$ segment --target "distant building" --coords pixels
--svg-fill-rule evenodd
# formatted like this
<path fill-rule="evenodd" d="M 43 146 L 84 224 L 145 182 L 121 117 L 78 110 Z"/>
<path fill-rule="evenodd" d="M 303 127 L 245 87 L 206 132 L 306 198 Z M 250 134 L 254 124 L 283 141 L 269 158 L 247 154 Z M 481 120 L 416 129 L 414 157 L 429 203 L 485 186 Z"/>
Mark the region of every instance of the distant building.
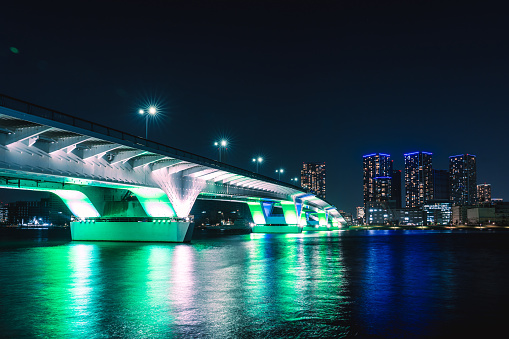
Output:
<path fill-rule="evenodd" d="M 0 223 L 3 224 L 7 223 L 8 221 L 8 204 L 1 204 L 0 207 Z"/>
<path fill-rule="evenodd" d="M 451 224 L 453 225 L 457 225 L 466 224 L 467 222 L 467 206 L 462 206 L 458 205 L 456 206 L 452 206 L 451 211 L 452 209 L 452 220 Z"/>
<path fill-rule="evenodd" d="M 496 199 L 500 201 L 494 202 L 492 198 L 492 203 L 495 209 L 495 212 L 496 224 L 500 226 L 509 226 L 509 202 L 505 202 L 501 201 L 502 199 Z"/>
<path fill-rule="evenodd" d="M 356 217 L 359 223 L 364 223 L 365 211 L 364 207 L 356 207 Z"/>
<path fill-rule="evenodd" d="M 425 221 L 424 213 L 422 208 L 400 208 L 402 209 L 397 209 L 393 211 L 393 224 L 397 225 L 410 226 L 420 226 L 424 225 L 424 219 Z"/>
<path fill-rule="evenodd" d="M 325 162 L 321 163 L 305 162 L 301 171 L 301 186 L 310 190 L 314 194 L 321 198 L 326 199 L 326 169 Z"/>
<path fill-rule="evenodd" d="M 392 210 L 388 209 L 387 206 L 382 203 L 377 203 L 369 202 L 368 207 L 366 215 L 366 224 L 371 225 L 387 225 L 391 224 L 394 218 Z"/>
<path fill-rule="evenodd" d="M 365 212 L 365 219 L 367 224 L 387 223 L 388 213 L 383 212 L 389 208 L 388 204 L 391 199 L 392 193 L 392 174 L 393 176 L 392 162 L 390 159 L 390 155 L 381 153 L 376 153 L 363 156 L 363 197 Z"/>
<path fill-rule="evenodd" d="M 490 225 L 495 223 L 496 221 L 495 207 L 475 207 L 467 209 L 467 224 L 472 225 Z"/>
<path fill-rule="evenodd" d="M 453 205 L 464 206 L 470 206 L 475 204 L 477 199 L 476 166 L 476 155 L 464 154 L 462 155 L 457 155 L 449 157 L 450 194 L 450 198 Z"/>
<path fill-rule="evenodd" d="M 21 201 L 13 202 L 8 204 L 8 222 L 13 225 L 20 224 L 27 224 L 31 223 L 42 224 L 50 224 L 49 213 L 50 208 L 49 199 L 44 198 L 39 201 Z"/>
<path fill-rule="evenodd" d="M 432 153 L 426 152 L 415 152 L 404 154 L 405 160 L 405 185 L 406 197 L 405 199 L 406 207 L 418 207 L 422 206 L 429 201 L 433 199 L 432 158 Z"/>
<path fill-rule="evenodd" d="M 401 183 L 402 177 L 402 171 L 400 170 L 394 170 L 394 168 L 392 172 L 391 191 L 391 200 L 394 201 L 393 206 L 390 207 L 397 208 L 402 208 L 402 192 L 401 187 L 402 187 Z"/>
<path fill-rule="evenodd" d="M 450 202 L 438 202 L 434 201 L 428 203 L 423 206 L 423 211 L 425 212 L 426 220 L 426 225 L 450 225 L 452 220 L 452 207 Z"/>
<path fill-rule="evenodd" d="M 433 196 L 434 200 L 450 201 L 449 174 L 448 170 L 433 169 Z"/>
<path fill-rule="evenodd" d="M 491 204 L 491 185 L 489 184 L 483 183 L 485 184 L 481 184 L 477 185 L 477 202 L 480 204 Z"/>
<path fill-rule="evenodd" d="M 377 153 L 375 154 L 365 155 L 363 158 L 363 182 L 364 202 L 365 206 L 369 202 L 387 202 L 391 196 L 391 181 L 393 172 L 392 167 L 392 162 L 388 154 Z"/>

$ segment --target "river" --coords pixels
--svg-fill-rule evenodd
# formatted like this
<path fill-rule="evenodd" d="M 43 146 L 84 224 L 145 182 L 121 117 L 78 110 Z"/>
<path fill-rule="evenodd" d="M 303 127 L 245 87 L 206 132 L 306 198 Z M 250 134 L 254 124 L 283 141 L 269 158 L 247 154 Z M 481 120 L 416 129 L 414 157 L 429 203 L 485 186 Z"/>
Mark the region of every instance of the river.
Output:
<path fill-rule="evenodd" d="M 25 240 L 3 239 L 0 244 L 0 336 L 16 338 L 50 337 L 67 338 L 279 338 L 284 337 L 317 338 L 339 337 L 378 338 L 475 337 L 494 337 L 499 330 L 504 329 L 509 307 L 509 231 L 428 231 L 384 231 L 378 230 L 311 233 L 284 235 L 249 234 L 198 238 L 187 244 L 90 242 L 76 242 L 38 238 Z"/>

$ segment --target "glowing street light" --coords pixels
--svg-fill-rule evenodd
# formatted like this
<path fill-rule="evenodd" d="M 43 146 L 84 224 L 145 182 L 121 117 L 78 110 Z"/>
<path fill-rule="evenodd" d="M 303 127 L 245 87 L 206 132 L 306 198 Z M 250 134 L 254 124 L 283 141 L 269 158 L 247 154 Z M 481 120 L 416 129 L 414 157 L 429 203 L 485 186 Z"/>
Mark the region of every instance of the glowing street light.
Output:
<path fill-rule="evenodd" d="M 284 173 L 284 169 L 280 168 L 281 169 L 276 169 L 275 172 L 278 173 L 278 180 L 280 180 L 281 174 L 282 173 Z"/>
<path fill-rule="evenodd" d="M 256 163 L 256 173 L 258 173 L 259 165 L 259 164 L 263 162 L 263 158 L 261 157 L 256 157 L 258 158 L 254 158 L 253 157 L 252 162 Z"/>
<path fill-rule="evenodd" d="M 217 148 L 218 147 L 219 158 L 219 162 L 221 162 L 222 154 L 222 149 L 226 150 L 228 148 L 226 148 L 228 143 L 227 142 L 225 139 L 220 140 L 222 141 L 216 142 L 218 141 L 214 142 L 214 144 Z"/>
<path fill-rule="evenodd" d="M 294 181 L 297 186 L 298 182 L 298 178 L 296 177 L 290 179 L 293 183 Z"/>
<path fill-rule="evenodd" d="M 140 109 L 138 114 L 145 115 L 146 125 L 146 132 L 145 139 L 148 139 L 148 118 L 150 115 L 153 116 L 157 113 L 157 110 L 155 106 L 151 106 L 146 110 Z"/>

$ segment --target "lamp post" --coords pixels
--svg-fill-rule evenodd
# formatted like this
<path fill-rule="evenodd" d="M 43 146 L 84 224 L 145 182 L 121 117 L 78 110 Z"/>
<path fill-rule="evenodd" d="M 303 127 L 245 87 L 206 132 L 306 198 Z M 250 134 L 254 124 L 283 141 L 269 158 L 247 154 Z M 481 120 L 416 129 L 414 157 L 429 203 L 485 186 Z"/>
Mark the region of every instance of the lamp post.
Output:
<path fill-rule="evenodd" d="M 282 173 L 284 172 L 284 169 L 280 168 L 281 169 L 276 169 L 275 172 L 278 173 L 278 180 L 280 180 L 281 174 Z"/>
<path fill-rule="evenodd" d="M 295 182 L 296 186 L 298 183 L 298 178 L 296 177 L 294 178 L 289 179 L 293 182 Z"/>
<path fill-rule="evenodd" d="M 263 158 L 261 157 L 256 157 L 258 158 L 254 158 L 253 157 L 252 162 L 256 163 L 256 173 L 258 173 L 259 164 L 263 162 Z"/>
<path fill-rule="evenodd" d="M 218 142 L 217 141 L 213 144 L 218 147 L 219 158 L 219 162 L 221 162 L 222 158 L 222 153 L 221 149 L 224 148 L 226 151 L 227 141 L 223 139 L 224 140 L 222 140 Z"/>
<path fill-rule="evenodd" d="M 149 115 L 150 115 L 154 116 L 157 112 L 157 111 L 156 107 L 152 106 L 151 106 L 146 110 L 140 109 L 138 114 L 145 115 L 146 125 L 146 130 L 145 139 L 148 139 L 148 119 Z"/>

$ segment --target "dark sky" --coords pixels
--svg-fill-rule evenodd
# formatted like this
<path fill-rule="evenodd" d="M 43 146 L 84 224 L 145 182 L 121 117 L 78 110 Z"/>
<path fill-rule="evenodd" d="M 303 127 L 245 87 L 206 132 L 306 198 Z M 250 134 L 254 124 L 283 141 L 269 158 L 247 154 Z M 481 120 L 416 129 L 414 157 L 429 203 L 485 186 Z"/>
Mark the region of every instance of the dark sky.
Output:
<path fill-rule="evenodd" d="M 136 111 L 148 100 L 158 101 L 163 112 L 149 125 L 149 139 L 211 158 L 217 158 L 217 151 L 211 144 L 223 136 L 231 139 L 226 162 L 248 169 L 254 169 L 250 159 L 259 153 L 266 159 L 259 172 L 273 177 L 278 166 L 286 169 L 285 180 L 298 175 L 303 161 L 325 161 L 327 165 L 327 199 L 339 208 L 351 212 L 362 203 L 362 155 L 375 152 L 391 153 L 396 168 L 403 169 L 403 153 L 419 150 L 433 152 L 433 168 L 448 168 L 448 156 L 463 153 L 478 155 L 478 182 L 492 183 L 493 197 L 509 200 L 508 168 L 509 32 L 505 9 L 485 1 L 475 4 L 420 1 L 100 1 L 34 2 L 14 1 L 3 3 L 0 12 L 0 92 L 8 95 L 142 136 L 145 132 L 144 122 Z"/>

